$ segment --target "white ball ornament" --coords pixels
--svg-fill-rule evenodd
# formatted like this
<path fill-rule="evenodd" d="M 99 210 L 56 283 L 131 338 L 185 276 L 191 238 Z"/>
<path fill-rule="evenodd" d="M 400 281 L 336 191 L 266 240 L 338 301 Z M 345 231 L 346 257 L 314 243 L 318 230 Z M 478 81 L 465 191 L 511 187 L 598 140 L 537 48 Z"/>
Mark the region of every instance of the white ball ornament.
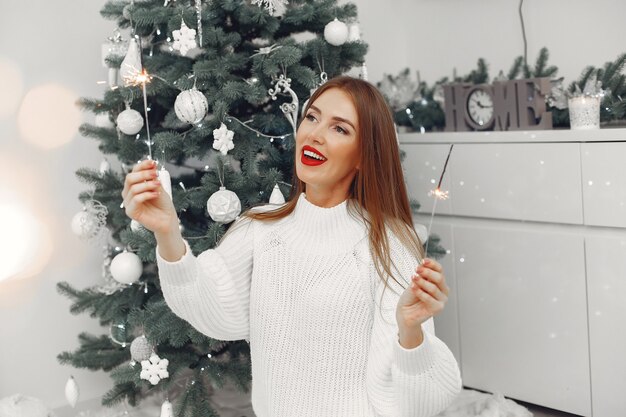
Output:
<path fill-rule="evenodd" d="M 153 352 L 153 348 L 152 347 L 145 336 L 145 334 L 134 339 L 131 344 L 130 347 L 131 356 L 134 361 L 139 362 L 149 359 Z"/>
<path fill-rule="evenodd" d="M 207 211 L 211 218 L 216 222 L 226 224 L 231 222 L 236 219 L 241 212 L 241 202 L 236 194 L 222 186 L 219 190 L 211 195 L 207 203 Z"/>
<path fill-rule="evenodd" d="M 73 409 L 75 407 L 79 397 L 79 389 L 77 384 L 72 375 L 66 383 L 65 390 L 65 395 L 68 402 Z"/>
<path fill-rule="evenodd" d="M 138 111 L 128 108 L 119 114 L 116 121 L 118 127 L 124 134 L 129 135 L 134 135 L 138 133 L 142 129 L 144 122 L 141 115 Z"/>
<path fill-rule="evenodd" d="M 205 116 L 208 110 L 208 102 L 204 94 L 195 88 L 181 92 L 176 98 L 174 106 L 175 112 L 178 118 L 182 121 L 191 124 L 195 124 L 201 121 Z"/>
<path fill-rule="evenodd" d="M 336 18 L 325 26 L 324 33 L 324 37 L 327 42 L 335 46 L 339 46 L 343 44 L 347 41 L 349 34 L 349 30 L 346 24 L 342 22 Z"/>
<path fill-rule="evenodd" d="M 113 278 L 117 281 L 124 284 L 131 284 L 139 280 L 143 271 L 143 266 L 139 257 L 134 253 L 125 251 L 115 256 L 111 262 L 110 267 L 110 272 Z"/>

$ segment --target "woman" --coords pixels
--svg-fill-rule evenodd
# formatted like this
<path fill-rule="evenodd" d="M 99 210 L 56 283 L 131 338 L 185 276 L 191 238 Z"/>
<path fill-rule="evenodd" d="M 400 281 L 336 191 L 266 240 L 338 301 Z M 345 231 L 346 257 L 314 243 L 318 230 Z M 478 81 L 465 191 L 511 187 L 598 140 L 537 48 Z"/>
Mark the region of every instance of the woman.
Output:
<path fill-rule="evenodd" d="M 204 334 L 219 340 L 249 339 L 252 364 L 252 405 L 257 417 L 350 416 L 432 416 L 447 407 L 462 388 L 458 364 L 447 346 L 435 336 L 432 316 L 442 311 L 449 292 L 440 263 L 422 257 L 422 244 L 414 231 L 392 116 L 381 94 L 369 82 L 342 76 L 325 83 L 313 94 L 297 131 L 295 151 L 295 173 L 291 197 L 283 206 L 261 206 L 248 211 L 230 228 L 217 247 L 194 256 L 179 231 L 177 215 L 169 197 L 160 190 L 153 161 L 142 161 L 127 176 L 123 193 L 127 215 L 154 232 L 157 240 L 157 260 L 163 293 L 170 308 Z M 412 285 L 402 285 L 412 278 Z"/>

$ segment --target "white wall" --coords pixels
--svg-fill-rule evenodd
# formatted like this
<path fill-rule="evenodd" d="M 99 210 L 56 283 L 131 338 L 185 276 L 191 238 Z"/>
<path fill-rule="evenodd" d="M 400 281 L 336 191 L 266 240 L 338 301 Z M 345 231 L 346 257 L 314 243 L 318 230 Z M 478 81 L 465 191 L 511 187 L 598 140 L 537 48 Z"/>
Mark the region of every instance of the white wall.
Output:
<path fill-rule="evenodd" d="M 508 71 L 517 56 L 523 55 L 523 43 L 518 12 L 519 0 L 405 0 L 385 1 L 357 0 L 364 39 L 371 45 L 368 60 L 370 80 L 379 81 L 383 73 L 394 74 L 407 66 L 420 72 L 422 79 L 431 83 L 445 76 L 451 77 L 454 67 L 460 76 L 474 69 L 479 58 L 485 58 L 489 66 L 491 77 L 496 76 L 500 70 Z M 559 68 L 559 75 L 570 81 L 576 80 L 586 65 L 600 66 L 626 51 L 623 40 L 626 34 L 622 19 L 626 12 L 626 2 L 619 0 L 598 0 L 593 2 L 578 0 L 524 0 L 523 8 L 528 44 L 528 62 L 534 64 L 540 49 L 545 46 L 550 52 L 549 63 Z"/>
<path fill-rule="evenodd" d="M 73 316 L 68 312 L 69 300 L 56 293 L 55 282 L 66 280 L 80 288 L 100 282 L 101 259 L 98 247 L 86 245 L 73 236 L 69 228 L 71 217 L 81 208 L 76 196 L 87 187 L 75 180 L 74 171 L 81 166 L 97 167 L 101 159 L 95 140 L 82 138 L 77 133 L 69 144 L 46 151 L 22 141 L 17 126 L 17 110 L 0 116 L 0 207 L 9 203 L 5 191 L 12 190 L 19 202 L 42 221 L 52 239 L 52 258 L 35 277 L 0 283 L 0 398 L 16 393 L 38 397 L 54 408 L 64 404 L 63 385 L 72 373 L 81 387 L 81 399 L 93 398 L 104 393 L 111 385 L 108 375 L 57 365 L 56 354 L 77 347 L 77 336 L 80 331 L 102 332 L 96 321 L 85 315 Z M 397 0 L 387 1 L 357 0 L 363 37 L 371 46 L 367 61 L 371 82 L 377 82 L 385 72 L 394 74 L 407 66 L 421 71 L 423 79 L 432 82 L 456 68 L 461 75 L 472 69 L 480 56 L 486 58 L 494 76 L 500 68 L 507 69 L 522 49 L 516 0 Z M 100 64 L 100 45 L 114 28 L 114 23 L 102 19 L 98 12 L 104 1 L 81 2 L 62 0 L 54 2 L 35 0 L 30 2 L 4 2 L 0 9 L 0 79 L 7 79 L 5 62 L 8 58 L 16 63 L 24 85 L 18 99 L 32 88 L 44 83 L 54 82 L 72 90 L 76 96 L 100 97 L 103 89 L 94 82 L 107 76 Z M 555 0 L 527 0 L 525 7 L 530 56 L 533 60 L 541 46 L 548 46 L 552 55 L 550 62 L 559 66 L 561 75 L 575 79 L 586 64 L 600 64 L 613 59 L 623 50 L 624 29 L 619 19 L 626 14 L 626 4 L 619 0 L 598 0 L 594 2 Z M 10 87 L 0 82 L 0 110 Z M 41 118 L 34 118 L 31 123 L 42 123 Z M 6 231 L 0 231 L 4 243 Z"/>
<path fill-rule="evenodd" d="M 16 110 L 0 118 L 0 208 L 12 204 L 32 212 L 40 220 L 51 239 L 51 257 L 36 276 L 15 281 L 0 282 L 0 398 L 19 393 L 39 398 L 52 407 L 64 404 L 64 384 L 71 373 L 81 387 L 81 399 L 100 395 L 112 385 L 109 376 L 59 365 L 55 357 L 61 351 L 74 349 L 78 346 L 77 334 L 83 330 L 97 334 L 102 332 L 98 323 L 87 315 L 72 316 L 69 312 L 70 301 L 57 293 L 55 286 L 58 281 L 67 281 L 80 288 L 100 282 L 101 257 L 98 247 L 86 245 L 73 235 L 69 227 L 71 217 L 82 208 L 76 196 L 88 187 L 77 181 L 74 173 L 77 168 L 85 166 L 98 167 L 101 159 L 95 140 L 82 138 L 76 133 L 73 140 L 65 145 L 48 150 L 24 142 L 17 127 Z M 113 24 L 100 18 L 98 11 L 102 1 L 52 1 L 36 0 L 32 2 L 3 2 L 0 6 L 0 74 L 2 90 L 0 100 L 6 103 L 8 91 L 16 80 L 7 80 L 6 61 L 12 60 L 20 71 L 23 87 L 21 97 L 34 87 L 50 83 L 62 85 L 77 96 L 100 97 L 103 87 L 95 83 L 106 76 L 100 61 L 100 44 L 112 33 Z M 7 230 L 0 230 L 0 247 L 9 240 L 20 241 L 14 236 L 7 236 Z M 44 124 L 45 113 L 28 121 L 34 125 Z M 9 263 L 6 252 L 0 254 L 0 262 Z M 65 120 L 57 120 L 56 124 L 66 124 Z M 33 253 L 32 262 L 39 256 Z M 93 117 L 85 112 L 85 119 Z"/>

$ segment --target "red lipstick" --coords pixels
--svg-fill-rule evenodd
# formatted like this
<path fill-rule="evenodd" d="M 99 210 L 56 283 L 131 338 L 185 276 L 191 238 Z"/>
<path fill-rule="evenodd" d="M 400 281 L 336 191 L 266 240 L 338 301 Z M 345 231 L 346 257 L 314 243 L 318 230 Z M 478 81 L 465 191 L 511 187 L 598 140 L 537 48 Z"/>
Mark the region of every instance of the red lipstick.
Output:
<path fill-rule="evenodd" d="M 302 150 L 301 161 L 304 165 L 315 166 L 323 164 L 327 160 L 325 156 L 311 146 L 305 145 Z M 310 156 L 311 153 L 315 154 L 317 156 Z M 319 160 L 319 157 L 324 158 Z M 305 152 L 308 154 L 310 155 L 306 155 Z"/>

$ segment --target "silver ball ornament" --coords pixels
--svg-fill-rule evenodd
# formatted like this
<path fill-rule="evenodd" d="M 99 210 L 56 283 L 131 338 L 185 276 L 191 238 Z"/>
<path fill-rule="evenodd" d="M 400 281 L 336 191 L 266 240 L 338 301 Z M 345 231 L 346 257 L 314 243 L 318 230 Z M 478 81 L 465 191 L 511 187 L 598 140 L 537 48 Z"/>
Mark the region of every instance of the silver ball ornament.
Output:
<path fill-rule="evenodd" d="M 236 219 L 241 212 L 241 202 L 236 194 L 222 186 L 219 190 L 211 195 L 207 203 L 207 211 L 211 218 L 216 222 L 225 224 L 231 222 Z"/>
<path fill-rule="evenodd" d="M 349 30 L 346 24 L 342 22 L 336 18 L 325 26 L 324 33 L 324 37 L 327 42 L 335 46 L 339 46 L 343 44 L 347 41 L 349 34 Z"/>
<path fill-rule="evenodd" d="M 191 124 L 195 124 L 201 121 L 205 116 L 208 110 L 208 102 L 203 93 L 195 88 L 181 92 L 176 98 L 174 106 L 175 112 L 178 118 L 182 121 Z"/>
<path fill-rule="evenodd" d="M 132 359 L 137 362 L 140 362 L 144 360 L 148 360 L 153 352 L 153 348 L 152 347 L 144 335 L 138 337 L 133 340 L 130 346 L 130 350 Z"/>
<path fill-rule="evenodd" d="M 142 128 L 144 124 L 143 118 L 139 112 L 133 109 L 128 108 L 120 113 L 117 118 L 117 126 L 124 134 L 129 135 L 134 135 L 138 133 Z"/>
<path fill-rule="evenodd" d="M 113 278 L 120 283 L 131 284 L 139 280 L 143 271 L 143 266 L 139 257 L 135 253 L 125 251 L 115 256 L 111 262 L 110 268 L 110 272 Z"/>
<path fill-rule="evenodd" d="M 75 214 L 72 219 L 71 224 L 71 229 L 73 233 L 82 238 L 89 236 L 93 233 L 95 228 L 98 227 L 98 219 L 91 213 L 87 211 L 83 210 Z"/>

